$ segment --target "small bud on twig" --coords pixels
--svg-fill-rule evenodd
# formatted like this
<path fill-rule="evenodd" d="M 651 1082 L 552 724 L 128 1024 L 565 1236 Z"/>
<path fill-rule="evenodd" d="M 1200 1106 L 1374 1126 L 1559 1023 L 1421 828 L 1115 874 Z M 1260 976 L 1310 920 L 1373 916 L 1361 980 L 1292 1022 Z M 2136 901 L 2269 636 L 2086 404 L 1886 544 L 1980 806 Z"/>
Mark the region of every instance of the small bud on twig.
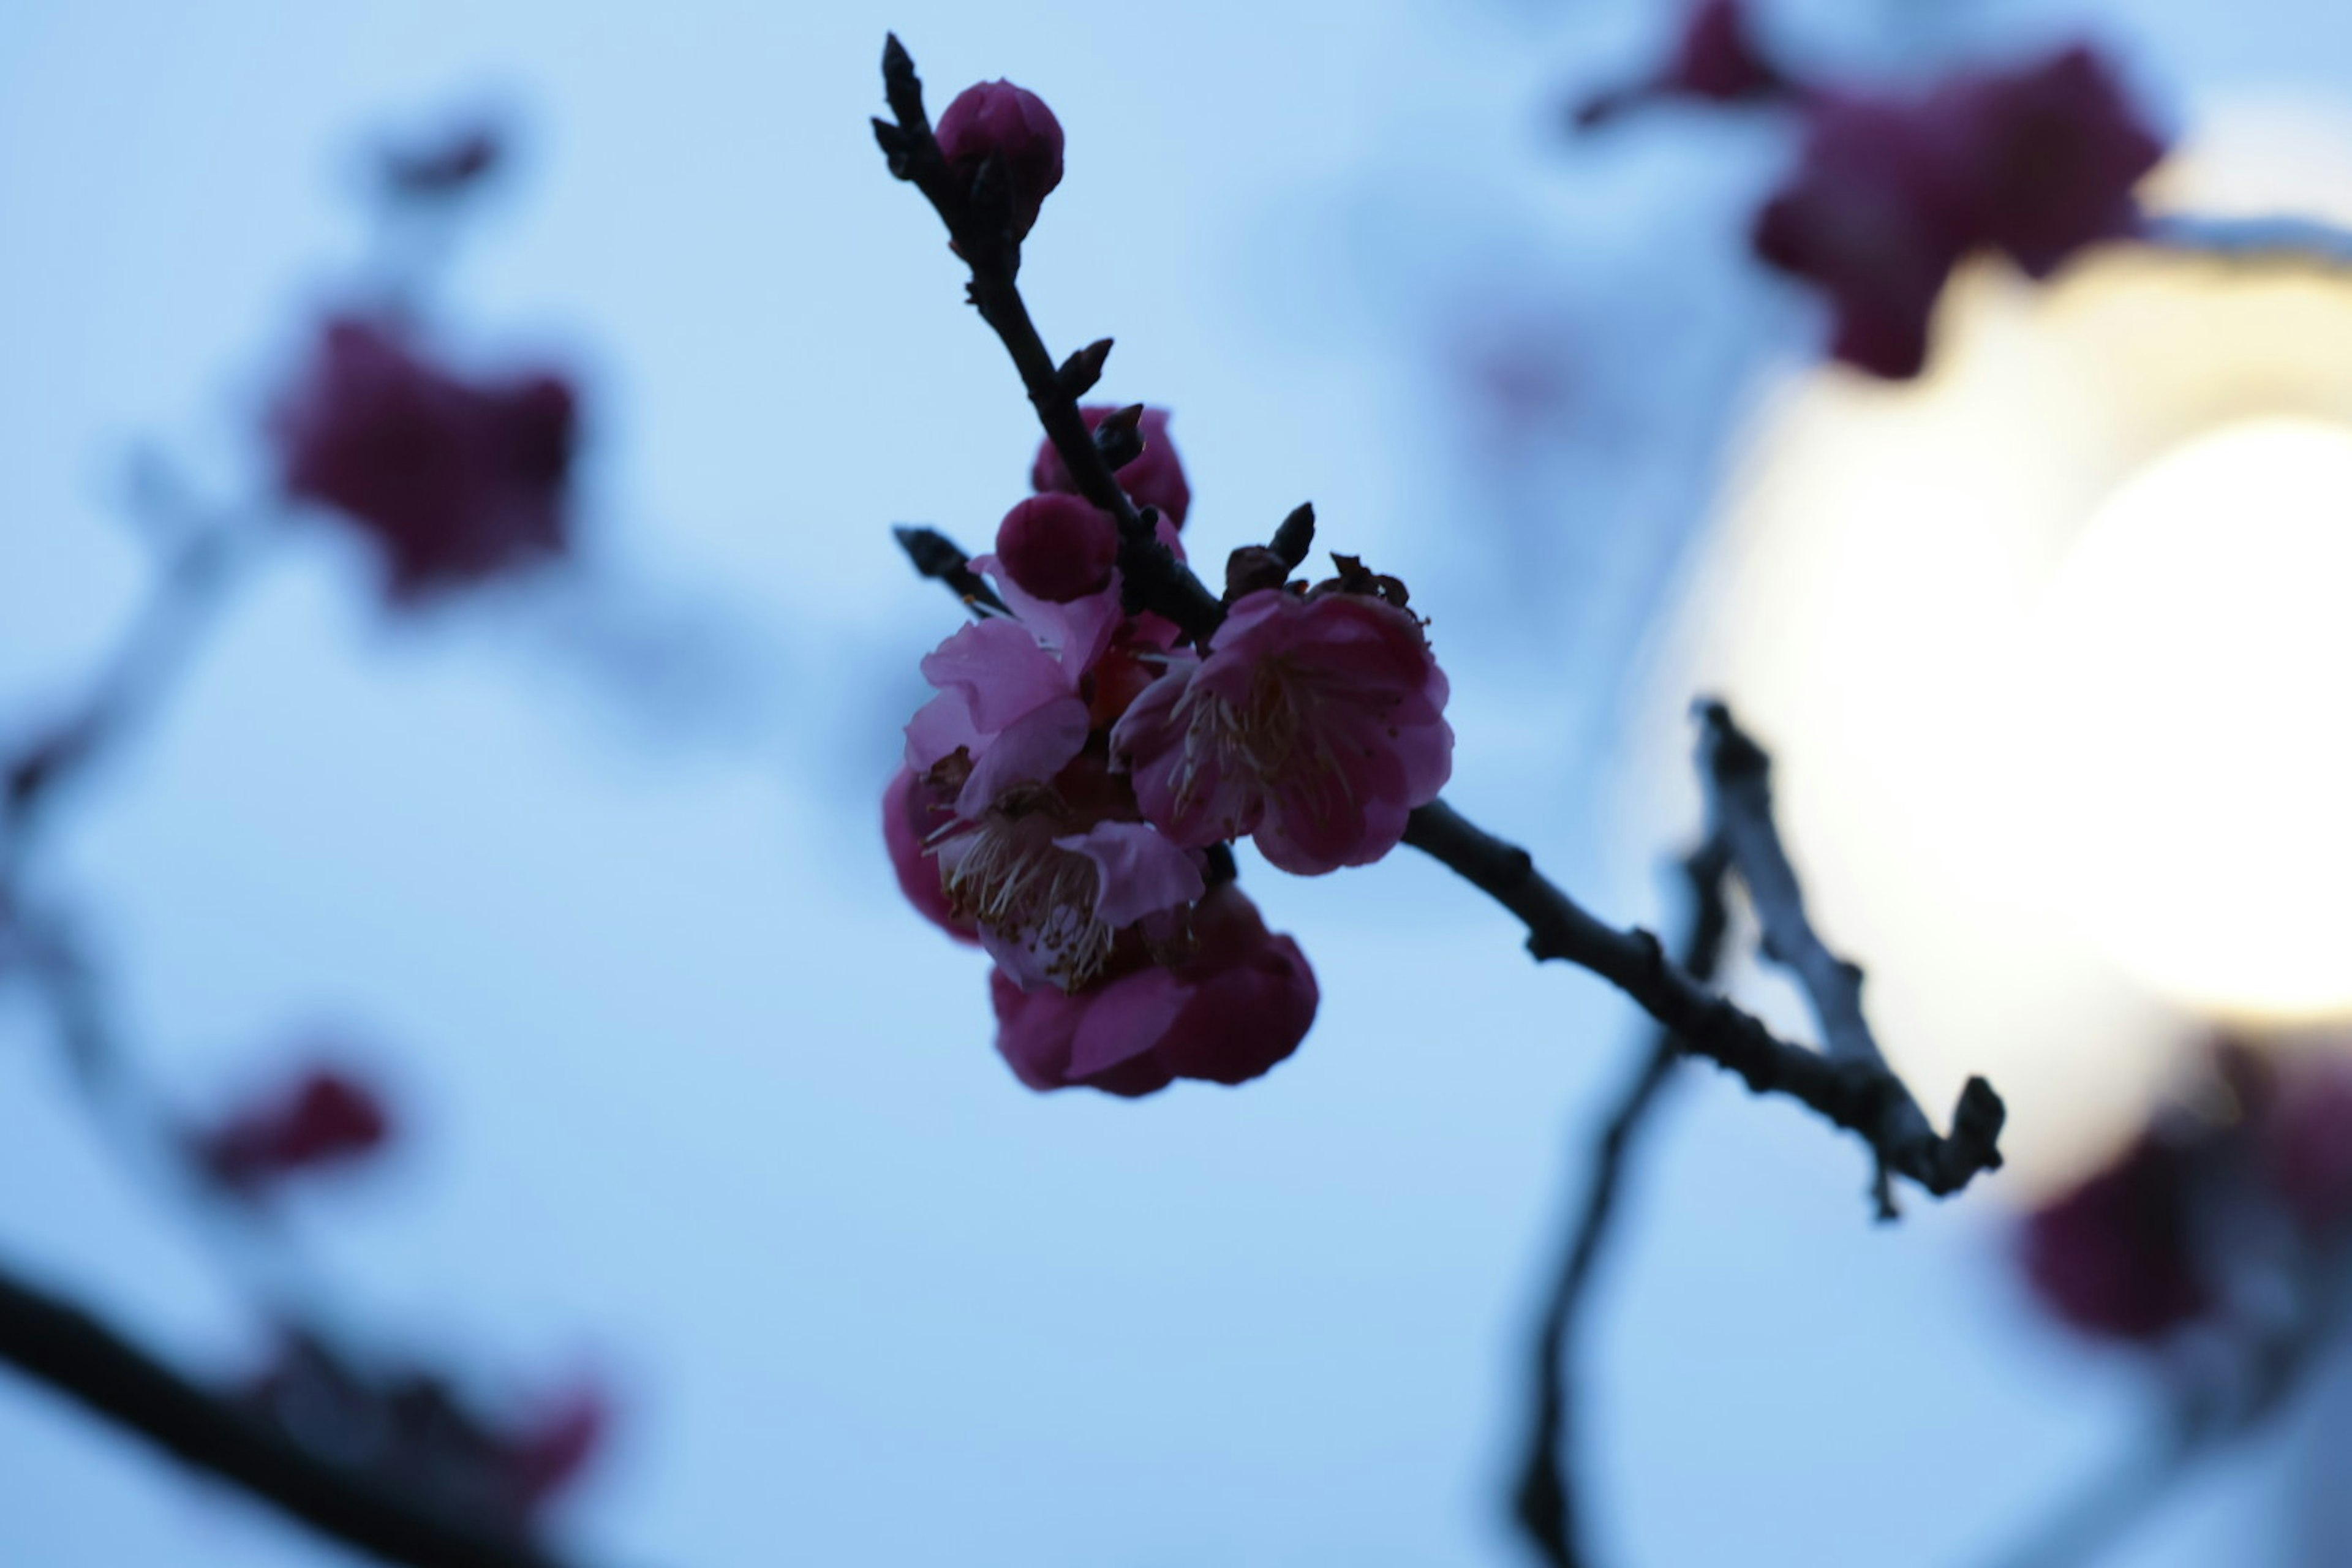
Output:
<path fill-rule="evenodd" d="M 1311 550 L 1315 532 L 1316 519 L 1312 502 L 1304 502 L 1288 514 L 1278 527 L 1271 542 L 1272 551 L 1288 570 L 1295 571 L 1302 566 Z"/>
<path fill-rule="evenodd" d="M 1092 432 L 1095 443 L 1111 469 L 1115 471 L 1141 457 L 1146 443 L 1139 426 L 1145 411 L 1143 404 L 1134 404 L 1118 408 L 1102 418 Z"/>
<path fill-rule="evenodd" d="M 1114 341 L 1104 337 L 1070 354 L 1056 374 L 1066 394 L 1072 398 L 1081 397 L 1099 381 Z"/>

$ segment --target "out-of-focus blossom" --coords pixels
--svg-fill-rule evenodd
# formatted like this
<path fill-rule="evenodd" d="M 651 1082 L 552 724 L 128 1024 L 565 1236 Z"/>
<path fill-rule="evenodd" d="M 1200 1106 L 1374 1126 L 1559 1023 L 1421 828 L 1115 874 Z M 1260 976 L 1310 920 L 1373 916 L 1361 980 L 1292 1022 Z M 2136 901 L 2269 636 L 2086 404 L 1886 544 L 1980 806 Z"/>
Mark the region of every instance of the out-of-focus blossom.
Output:
<path fill-rule="evenodd" d="M 2207 1312 L 2214 1303 L 2214 1290 L 2197 1257 L 2192 1214 L 2198 1174 L 2193 1150 L 2152 1131 L 2134 1143 L 2116 1162 L 2031 1215 L 2024 1233 L 2023 1259 L 2028 1279 L 2042 1300 L 2063 1320 L 2089 1334 L 2135 1341 L 2153 1341 Z"/>
<path fill-rule="evenodd" d="M 1137 699 L 1110 737 L 1114 764 L 1129 772 L 1143 815 L 1180 844 L 1194 847 L 1250 835 L 1271 863 L 1308 875 L 1378 860 L 1401 840 L 1410 810 L 1434 798 L 1450 775 L 1453 736 L 1442 715 L 1449 690 L 1416 617 L 1369 592 L 1319 591 L 1304 595 L 1269 589 L 1248 594 L 1234 605 L 1205 658 L 1185 651 L 1169 655 L 1169 671 Z"/>
<path fill-rule="evenodd" d="M 510 1412 L 489 1413 L 437 1373 L 412 1368 L 364 1368 L 310 1333 L 296 1330 L 284 1332 L 271 1362 L 242 1392 L 241 1403 L 316 1456 L 371 1479 L 393 1494 L 437 1513 L 519 1541 L 534 1535 L 557 1500 L 575 1485 L 611 1435 L 612 1407 L 603 1387 L 583 1380 Z"/>
<path fill-rule="evenodd" d="M 1184 468 L 1169 435 L 1171 415 L 1167 409 L 1146 406 L 1138 427 L 1145 444 L 1140 454 L 1116 470 L 1116 478 L 1128 495 L 1139 506 L 1152 506 L 1181 529 L 1190 510 L 1191 493 Z M 1041 493 L 1078 493 L 1076 482 L 1050 440 L 1042 443 L 1033 462 L 1032 488 Z M 1092 431 L 1121 405 L 1105 404 L 1084 405 L 1080 411 L 1088 429 Z"/>
<path fill-rule="evenodd" d="M 1727 103 L 1780 98 L 1793 90 L 1792 85 L 1766 57 L 1755 39 L 1752 21 L 1744 0 L 1697 0 L 1683 21 L 1664 63 L 1649 79 L 1632 87 L 1597 94 L 1578 108 L 1577 121 L 1585 129 L 1596 126 L 1643 102 L 1678 98 Z"/>
<path fill-rule="evenodd" d="M 1047 491 L 1017 503 L 1002 521 L 996 538 L 995 557 L 1021 588 L 1043 601 L 1066 602 L 1102 591 L 1117 561 L 1118 542 L 1116 529 L 1109 517 L 1077 496 Z"/>
<path fill-rule="evenodd" d="M 2264 1173 L 2282 1202 L 2308 1228 L 2326 1231 L 2352 1222 L 2352 1061 L 2332 1052 L 2294 1063 L 2282 1072 L 2257 1124 Z"/>
<path fill-rule="evenodd" d="M 1125 1096 L 1150 1094 L 1181 1077 L 1234 1084 L 1260 1076 L 1294 1051 L 1312 1024 L 1319 997 L 1314 976 L 1294 940 L 1268 932 L 1254 904 L 1228 883 L 1209 893 L 1191 916 L 1191 954 L 1173 965 L 1148 964 L 1089 990 L 1069 994 L 1054 988 L 1024 989 L 1003 972 L 992 975 L 992 995 L 999 1026 L 998 1048 L 1022 1081 L 1037 1089 L 1086 1086 Z"/>
<path fill-rule="evenodd" d="M 193 1150 L 200 1166 L 225 1187 L 248 1194 L 261 1194 L 290 1177 L 326 1168 L 357 1163 L 382 1148 L 392 1137 L 393 1121 L 379 1093 L 364 1080 L 339 1068 L 319 1065 L 235 1110 L 220 1123 L 194 1136 Z"/>
<path fill-rule="evenodd" d="M 1888 379 L 1915 376 L 1926 362 L 1933 308 L 1957 263 L 1975 249 L 1997 249 L 2034 277 L 2045 276 L 2086 245 L 2131 234 L 2140 222 L 2133 188 L 2163 155 L 2164 144 L 2139 115 L 2104 61 L 2078 47 L 2018 69 L 1958 74 L 1916 100 L 1823 93 L 1807 100 L 1805 144 L 1798 166 L 1758 216 L 1754 245 L 1765 262 L 1819 287 L 1832 307 L 1834 357 Z"/>
<path fill-rule="evenodd" d="M 404 329 L 385 321 L 342 315 L 327 321 L 308 366 L 278 405 L 270 426 L 287 494 L 325 507 L 360 529 L 382 557 L 389 596 L 404 602 L 562 555 L 569 544 L 569 490 L 576 443 L 575 395 L 568 380 L 542 372 L 488 382 L 467 381 L 429 360 Z"/>
<path fill-rule="evenodd" d="M 1832 357 L 1881 376 L 1898 380 L 1917 374 L 1927 358 L 1930 321 L 1937 298 L 1969 243 L 1964 212 L 1934 129 L 1910 106 L 1855 98 L 1829 96 L 1811 107 L 1802 160 L 1790 180 L 1760 212 L 1754 237 L 1757 252 L 1769 265 L 1815 284 L 1827 297 L 1833 316 Z"/>
<path fill-rule="evenodd" d="M 1044 199 L 1059 184 L 1064 170 L 1065 133 L 1048 107 L 1036 95 L 1003 79 L 971 86 L 957 96 L 940 117 L 934 132 L 942 156 L 967 184 L 975 179 L 984 160 L 992 155 L 1000 159 L 1010 186 L 1014 237 L 1025 237 L 1037 219 Z"/>

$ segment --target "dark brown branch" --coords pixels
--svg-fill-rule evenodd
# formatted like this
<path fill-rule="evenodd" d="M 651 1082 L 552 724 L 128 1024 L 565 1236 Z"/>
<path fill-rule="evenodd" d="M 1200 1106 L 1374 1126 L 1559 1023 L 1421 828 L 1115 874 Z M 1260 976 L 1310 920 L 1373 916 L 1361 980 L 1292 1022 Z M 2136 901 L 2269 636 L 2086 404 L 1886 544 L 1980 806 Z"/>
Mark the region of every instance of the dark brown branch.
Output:
<path fill-rule="evenodd" d="M 1878 1070 L 1889 1086 L 1878 1103 L 1879 1125 L 1867 1134 L 1882 1156 L 1874 1188 L 1883 1215 L 1895 1215 L 1886 1152 L 1936 1143 L 1933 1129 L 1911 1093 L 1888 1069 L 1861 1003 L 1864 971 L 1831 952 L 1810 921 L 1801 887 L 1775 823 L 1769 754 L 1739 728 L 1725 703 L 1709 700 L 1696 705 L 1702 730 L 1699 757 L 1715 831 L 1728 848 L 1762 927 L 1762 952 L 1794 975 L 1811 1001 L 1828 1057 Z M 1971 1079 L 1971 1094 L 1982 1083 Z"/>
<path fill-rule="evenodd" d="M 1514 1498 L 1515 1514 L 1525 1534 L 1555 1568 L 1574 1568 L 1586 1561 L 1580 1541 L 1572 1426 L 1574 1352 L 1582 1313 L 1615 1221 L 1631 1153 L 1682 1057 L 1682 1048 L 1671 1032 L 1659 1031 L 1598 1142 L 1585 1198 L 1538 1326 L 1534 1354 L 1535 1413 Z M 1681 952 L 1684 967 L 1696 980 L 1712 981 L 1729 922 L 1723 892 L 1729 858 L 1719 839 L 1711 839 L 1684 862 L 1693 904 Z"/>
<path fill-rule="evenodd" d="M 338 1542 L 387 1562 L 424 1568 L 562 1568 L 561 1561 L 530 1545 L 452 1521 L 411 1505 L 371 1479 L 322 1461 L 177 1372 L 83 1310 L 0 1272 L 0 1360 L 190 1467 L 233 1485 Z"/>
<path fill-rule="evenodd" d="M 876 120 L 876 132 L 894 174 L 918 186 L 946 225 L 954 248 L 970 267 L 969 299 L 1005 345 L 1048 437 L 1085 498 L 1114 517 L 1120 537 L 1119 565 L 1131 599 L 1166 616 L 1196 642 L 1205 643 L 1223 617 L 1223 605 L 1160 542 L 1147 509 L 1139 510 L 1119 486 L 1112 465 L 1098 449 L 1079 412 L 1077 389 L 1099 374 L 1109 346 L 1106 339 L 1072 356 L 1072 374 L 1064 375 L 1041 340 L 1016 283 L 1021 251 L 1005 206 L 988 198 L 986 173 L 968 187 L 941 156 L 923 104 L 922 87 L 910 58 L 894 34 L 886 44 L 883 64 L 886 95 L 896 121 Z"/>
<path fill-rule="evenodd" d="M 1568 961 L 1609 980 L 1678 1037 L 1687 1053 L 1706 1058 L 1738 1075 L 1753 1091 L 1790 1097 L 1870 1143 L 1881 1165 L 1939 1196 L 1958 1191 L 1982 1171 L 1999 1167 L 1997 1142 L 2003 1111 L 2000 1099 L 1981 1079 L 1970 1079 L 1956 1110 L 1952 1134 L 1888 1142 L 1888 1099 L 1908 1092 L 1883 1066 L 1826 1056 L 1778 1039 L 1759 1021 L 1712 992 L 1668 960 L 1655 936 L 1640 929 L 1620 930 L 1596 918 L 1539 874 L 1527 852 L 1476 827 L 1440 799 L 1412 812 L 1404 838 L 1494 898 L 1527 926 L 1534 957 Z"/>

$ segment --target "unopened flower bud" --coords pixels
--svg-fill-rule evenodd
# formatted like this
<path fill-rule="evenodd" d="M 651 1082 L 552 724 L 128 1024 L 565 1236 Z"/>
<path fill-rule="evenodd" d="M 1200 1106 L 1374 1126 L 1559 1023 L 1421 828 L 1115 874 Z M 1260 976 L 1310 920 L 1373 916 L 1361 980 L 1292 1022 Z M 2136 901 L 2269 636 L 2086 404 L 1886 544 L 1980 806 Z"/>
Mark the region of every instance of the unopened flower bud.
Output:
<path fill-rule="evenodd" d="M 1014 238 L 1025 237 L 1034 223 L 1046 195 L 1060 183 L 1064 170 L 1064 134 L 1054 114 L 1037 96 L 1003 79 L 975 85 L 958 95 L 938 120 L 935 133 L 942 156 L 967 185 L 975 179 L 984 160 L 992 155 L 1000 161 L 1009 184 Z"/>
<path fill-rule="evenodd" d="M 1053 492 L 1031 497 L 1013 507 L 1001 522 L 996 542 L 997 560 L 1022 590 L 1041 600 L 1063 604 L 1103 589 L 1118 559 L 1118 536 L 1110 517 L 1078 497 Z"/>

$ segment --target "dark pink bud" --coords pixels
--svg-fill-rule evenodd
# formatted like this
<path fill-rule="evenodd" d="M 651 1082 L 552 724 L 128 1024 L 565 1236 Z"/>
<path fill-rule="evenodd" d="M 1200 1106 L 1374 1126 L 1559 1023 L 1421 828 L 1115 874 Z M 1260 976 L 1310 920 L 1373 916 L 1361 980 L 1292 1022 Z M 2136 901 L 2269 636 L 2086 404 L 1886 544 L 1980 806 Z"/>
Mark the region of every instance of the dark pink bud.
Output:
<path fill-rule="evenodd" d="M 1012 191 L 1014 238 L 1025 238 L 1038 216 L 1044 199 L 1060 184 L 1064 170 L 1064 134 L 1054 114 L 1038 96 L 1003 79 L 973 86 L 958 95 L 938 120 L 934 132 L 943 158 L 967 184 L 978 175 L 982 163 L 992 154 L 1002 160 Z"/>
<path fill-rule="evenodd" d="M 1099 591 L 1107 585 L 1118 554 L 1117 530 L 1109 516 L 1078 497 L 1050 491 L 1015 504 L 1001 523 L 994 551 L 999 563 L 1022 590 L 1039 599 L 1061 604 Z"/>
<path fill-rule="evenodd" d="M 196 1139 L 196 1157 L 225 1186 L 257 1193 L 295 1173 L 357 1161 L 381 1148 L 392 1135 L 391 1119 L 374 1089 L 341 1070 L 323 1067 L 311 1068 L 291 1082 L 237 1110 L 219 1126 Z"/>
<path fill-rule="evenodd" d="M 2087 1334 L 2136 1341 L 2152 1341 L 2204 1313 L 2212 1304 L 2212 1291 L 2196 1257 L 2191 1219 L 2196 1169 L 2192 1151 L 2154 1134 L 2146 1135 L 2113 1164 L 2028 1217 L 2023 1238 L 2023 1265 L 2032 1288 L 2059 1317 Z"/>
<path fill-rule="evenodd" d="M 1169 436 L 1170 413 L 1163 408 L 1147 407 L 1139 425 L 1145 442 L 1142 453 L 1115 472 L 1119 484 L 1139 506 L 1152 506 L 1181 529 L 1189 510 L 1191 493 L 1182 465 Z M 1049 441 L 1042 444 L 1033 465 L 1032 488 L 1040 492 L 1077 493 L 1077 488 L 1060 455 Z M 1107 404 L 1082 406 L 1081 413 L 1089 431 L 1122 405 Z"/>
<path fill-rule="evenodd" d="M 567 493 L 576 443 L 576 399 L 568 381 L 546 373 L 491 383 L 467 382 L 425 358 L 403 328 L 388 321 L 345 316 L 327 322 L 309 366 L 278 404 L 270 428 L 287 495 L 328 508 L 362 531 L 383 559 L 388 595 L 404 602 L 562 554 L 568 544 Z"/>
<path fill-rule="evenodd" d="M 997 1048 L 1024 1083 L 1039 1090 L 1084 1086 L 1130 1098 L 1154 1092 L 1181 1077 L 1235 1084 L 1263 1074 L 1293 1052 L 1311 1026 L 1320 997 L 1312 972 L 1292 938 L 1268 932 L 1251 901 L 1229 882 L 1207 893 L 1190 915 L 1190 954 L 1171 968 L 1151 964 L 1074 994 L 1048 985 L 1027 990 L 1000 968 L 991 975 L 992 995 L 999 1025 Z"/>

